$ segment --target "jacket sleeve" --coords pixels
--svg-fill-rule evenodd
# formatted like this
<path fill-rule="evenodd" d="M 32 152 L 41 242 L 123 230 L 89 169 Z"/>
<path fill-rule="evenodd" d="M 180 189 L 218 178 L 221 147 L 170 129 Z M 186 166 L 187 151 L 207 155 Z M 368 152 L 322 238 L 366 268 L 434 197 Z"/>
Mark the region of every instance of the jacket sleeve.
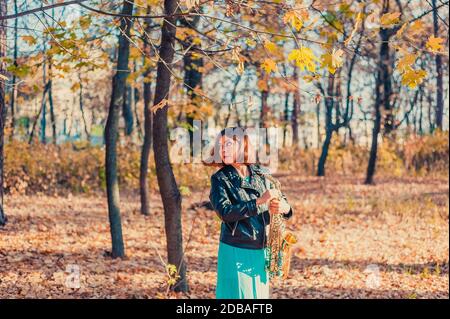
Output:
<path fill-rule="evenodd" d="M 233 205 L 229 198 L 223 181 L 213 175 L 211 178 L 211 183 L 210 200 L 212 205 L 214 209 L 218 214 L 221 219 L 225 222 L 234 222 L 257 215 L 258 213 L 258 207 L 256 203 L 256 198 L 249 201 L 243 201 Z"/>

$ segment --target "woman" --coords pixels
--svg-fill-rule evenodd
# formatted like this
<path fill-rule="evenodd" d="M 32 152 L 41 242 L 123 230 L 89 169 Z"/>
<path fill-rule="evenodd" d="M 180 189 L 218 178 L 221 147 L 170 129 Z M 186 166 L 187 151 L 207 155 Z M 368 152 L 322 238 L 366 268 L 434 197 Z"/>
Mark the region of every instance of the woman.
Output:
<path fill-rule="evenodd" d="M 284 195 L 278 201 L 278 194 L 276 190 L 266 188 L 264 175 L 269 173 L 268 170 L 249 162 L 251 150 L 248 136 L 230 135 L 224 129 L 217 137 L 215 146 L 211 154 L 215 159 L 220 158 L 217 164 L 221 167 L 211 178 L 210 200 L 216 212 L 222 220 L 218 257 L 216 299 L 250 299 L 269 298 L 269 276 L 265 268 L 265 263 L 267 239 L 266 227 L 270 222 L 270 214 L 282 214 L 288 220 L 292 215 L 292 210 Z"/>

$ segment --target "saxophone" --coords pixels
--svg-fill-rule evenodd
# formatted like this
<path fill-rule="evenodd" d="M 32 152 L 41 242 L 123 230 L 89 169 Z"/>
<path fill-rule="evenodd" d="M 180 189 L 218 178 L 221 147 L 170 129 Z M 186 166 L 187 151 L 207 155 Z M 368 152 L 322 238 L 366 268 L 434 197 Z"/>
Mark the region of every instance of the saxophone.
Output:
<path fill-rule="evenodd" d="M 271 279 L 275 277 L 280 277 L 285 280 L 288 276 L 290 268 L 291 256 L 291 246 L 297 242 L 295 235 L 290 232 L 285 232 L 285 220 L 281 214 L 271 215 L 271 219 L 268 240 L 268 244 L 266 250 L 266 269 L 268 272 Z M 269 174 L 265 174 L 266 188 L 269 189 L 276 189 L 278 192 L 278 198 L 281 202 L 282 198 L 281 185 L 279 181 Z"/>

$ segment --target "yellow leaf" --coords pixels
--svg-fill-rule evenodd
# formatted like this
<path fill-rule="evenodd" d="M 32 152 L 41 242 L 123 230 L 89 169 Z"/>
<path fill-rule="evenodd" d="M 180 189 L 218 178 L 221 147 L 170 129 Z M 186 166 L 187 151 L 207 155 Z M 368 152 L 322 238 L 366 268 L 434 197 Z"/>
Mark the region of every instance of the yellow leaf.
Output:
<path fill-rule="evenodd" d="M 159 4 L 161 0 L 147 0 L 147 4 L 150 5 L 157 5 Z"/>
<path fill-rule="evenodd" d="M 434 52 L 437 52 L 442 50 L 443 49 L 443 45 L 442 44 L 444 40 L 444 39 L 438 37 L 430 36 L 426 44 L 426 47 L 430 50 Z"/>
<path fill-rule="evenodd" d="M 402 85 L 406 85 L 410 88 L 413 89 L 417 87 L 417 85 L 423 82 L 423 80 L 427 74 L 428 73 L 424 70 L 415 70 L 411 68 L 409 68 L 402 76 Z"/>
<path fill-rule="evenodd" d="M 360 24 L 362 20 L 362 14 L 360 11 L 357 15 L 354 27 L 350 35 L 344 42 L 345 46 L 348 46 L 357 31 Z"/>
<path fill-rule="evenodd" d="M 268 40 L 267 39 L 264 43 L 264 46 L 270 53 L 275 54 L 278 50 L 278 48 L 276 44 Z"/>
<path fill-rule="evenodd" d="M 152 107 L 151 106 L 151 110 L 154 114 L 155 113 L 160 109 L 164 108 L 167 104 L 168 106 L 168 101 L 167 99 L 163 99 L 162 101 Z"/>
<path fill-rule="evenodd" d="M 257 87 L 258 87 L 260 91 L 266 91 L 270 90 L 268 88 L 267 81 L 262 79 L 260 81 L 259 79 L 257 83 Z"/>
<path fill-rule="evenodd" d="M 79 22 L 80 26 L 83 29 L 81 30 L 85 30 L 89 28 L 91 24 L 91 21 L 90 16 L 84 16 L 80 18 Z"/>
<path fill-rule="evenodd" d="M 140 49 L 136 47 L 134 47 L 134 46 L 130 48 L 130 53 L 129 55 L 130 59 L 137 59 L 141 57 L 142 53 Z"/>
<path fill-rule="evenodd" d="M 233 60 L 235 60 L 238 64 L 238 66 L 236 68 L 237 73 L 240 75 L 242 75 L 244 71 L 244 65 L 245 59 L 240 53 L 241 49 L 239 47 L 235 47 L 234 49 L 233 47 L 232 54 Z"/>
<path fill-rule="evenodd" d="M 300 47 L 300 49 L 295 49 L 289 54 L 288 59 L 290 61 L 294 60 L 297 66 L 302 70 L 302 69 L 306 69 L 311 72 L 315 72 L 316 68 L 316 63 L 314 63 L 320 61 L 319 60 L 314 54 L 312 50 L 310 48 L 304 47 Z"/>
<path fill-rule="evenodd" d="M 402 26 L 397 32 L 395 36 L 398 38 L 400 38 L 403 34 L 408 25 L 408 23 L 404 23 Z"/>
<path fill-rule="evenodd" d="M 285 23 L 289 23 L 290 24 L 298 31 L 302 28 L 304 20 L 305 20 L 309 17 L 304 13 L 300 14 L 293 10 L 290 11 L 288 11 L 283 18 L 283 22 Z"/>
<path fill-rule="evenodd" d="M 387 13 L 382 15 L 380 19 L 380 23 L 383 28 L 388 28 L 392 27 L 399 22 L 400 12 L 394 12 L 390 13 Z"/>
<path fill-rule="evenodd" d="M 201 45 L 202 43 L 201 39 L 199 37 L 195 37 L 197 38 L 194 38 L 193 43 L 195 45 Z"/>
<path fill-rule="evenodd" d="M 398 70 L 402 73 L 409 69 L 410 68 L 412 68 L 412 66 L 415 62 L 417 57 L 416 54 L 406 54 L 400 59 L 397 65 Z"/>
<path fill-rule="evenodd" d="M 419 34 L 423 32 L 423 26 L 424 26 L 422 21 L 420 20 L 416 20 L 418 21 L 413 22 L 410 26 L 408 30 L 408 31 L 411 35 L 415 35 Z"/>
<path fill-rule="evenodd" d="M 185 0 L 183 1 L 188 9 L 190 9 L 196 7 L 198 4 L 199 6 L 200 0 Z"/>
<path fill-rule="evenodd" d="M 23 41 L 27 42 L 28 44 L 33 45 L 37 43 L 36 39 L 33 36 L 27 35 L 21 37 Z"/>
<path fill-rule="evenodd" d="M 337 68 L 341 67 L 343 64 L 343 59 L 342 57 L 344 53 L 344 51 L 340 49 L 337 50 L 333 49 L 334 50 L 330 53 L 329 53 L 322 55 L 322 63 L 321 67 L 327 67 L 330 73 L 334 74 Z"/>
<path fill-rule="evenodd" d="M 319 80 L 320 79 L 320 75 L 319 74 L 316 74 L 312 75 L 306 75 L 302 78 L 308 83 L 309 83 L 315 80 Z"/>
<path fill-rule="evenodd" d="M 270 59 L 265 59 L 264 64 L 263 62 L 262 67 L 266 72 L 266 73 L 270 73 L 277 70 L 277 67 L 276 62 Z"/>
<path fill-rule="evenodd" d="M 245 62 L 241 61 L 236 68 L 237 73 L 240 75 L 242 75 L 243 74 L 245 70 L 244 63 Z"/>

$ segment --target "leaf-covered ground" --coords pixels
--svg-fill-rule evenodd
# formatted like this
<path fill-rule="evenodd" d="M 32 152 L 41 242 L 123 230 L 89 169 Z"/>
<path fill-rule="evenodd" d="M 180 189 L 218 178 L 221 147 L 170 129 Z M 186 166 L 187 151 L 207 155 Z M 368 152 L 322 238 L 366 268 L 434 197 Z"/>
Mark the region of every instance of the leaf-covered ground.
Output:
<path fill-rule="evenodd" d="M 359 180 L 344 178 L 320 179 L 281 174 L 281 178 L 286 193 L 295 210 L 295 215 L 288 226 L 300 238 L 293 255 L 290 278 L 284 282 L 273 282 L 272 298 L 449 298 L 449 212 L 448 179 L 390 178 L 379 178 L 376 186 L 363 186 Z M 139 197 L 135 194 L 122 194 L 122 219 L 127 258 L 123 260 L 112 260 L 107 253 L 110 243 L 106 201 L 103 194 L 96 196 L 51 197 L 45 196 L 15 196 L 6 198 L 6 209 L 9 219 L 7 226 L 0 230 L 0 298 L 164 298 L 169 297 L 214 298 L 219 227 L 219 223 L 213 212 L 203 208 L 192 210 L 191 205 L 208 199 L 208 189 L 194 192 L 183 199 L 183 227 L 189 278 L 190 292 L 187 296 L 166 294 L 167 278 L 165 270 L 165 241 L 162 208 L 158 193 L 153 195 L 152 216 L 146 217 L 139 214 Z M 71 279 L 70 270 L 80 269 L 80 288 L 70 288 Z"/>

